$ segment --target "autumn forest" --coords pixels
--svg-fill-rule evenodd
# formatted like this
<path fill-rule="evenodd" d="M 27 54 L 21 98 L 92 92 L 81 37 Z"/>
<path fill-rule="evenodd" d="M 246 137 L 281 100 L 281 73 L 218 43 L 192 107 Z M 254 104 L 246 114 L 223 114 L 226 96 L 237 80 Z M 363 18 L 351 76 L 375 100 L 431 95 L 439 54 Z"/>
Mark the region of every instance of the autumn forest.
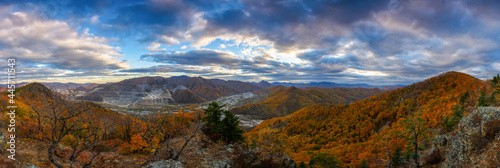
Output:
<path fill-rule="evenodd" d="M 121 112 L 102 103 L 75 99 L 75 92 L 56 92 L 39 83 L 31 83 L 21 87 L 16 91 L 17 101 L 17 139 L 18 149 L 16 162 L 1 158 L 0 163 L 9 167 L 31 164 L 41 167 L 139 167 L 166 160 L 180 163 L 187 167 L 222 166 L 210 161 L 217 160 L 233 167 L 424 167 L 436 167 L 447 163 L 446 156 L 451 149 L 436 151 L 435 146 L 436 137 L 457 132 L 459 122 L 478 108 L 484 106 L 499 107 L 500 80 L 498 76 L 484 81 L 463 73 L 455 72 L 447 72 L 420 82 L 393 90 L 352 88 L 329 89 L 276 86 L 254 92 L 258 97 L 244 101 L 249 104 L 229 109 L 223 103 L 197 104 L 184 105 L 175 113 L 162 112 L 162 110 L 153 110 L 143 114 Z M 485 148 L 490 144 L 497 143 L 500 129 L 499 119 L 489 121 L 485 133 L 479 134 L 482 144 L 470 152 L 483 153 L 490 151 Z M 241 130 L 239 115 L 234 114 L 243 114 L 266 120 L 256 126 Z M 489 153 L 489 157 L 481 165 L 491 168 L 498 164 L 498 153 Z M 6 107 L 9 101 L 5 96 L 1 100 L 2 107 Z M 1 117 L 2 125 L 8 123 L 8 114 Z M 7 150 L 1 149 L 2 155 L 7 154 Z M 4 95 L 10 94 L 7 90 Z"/>

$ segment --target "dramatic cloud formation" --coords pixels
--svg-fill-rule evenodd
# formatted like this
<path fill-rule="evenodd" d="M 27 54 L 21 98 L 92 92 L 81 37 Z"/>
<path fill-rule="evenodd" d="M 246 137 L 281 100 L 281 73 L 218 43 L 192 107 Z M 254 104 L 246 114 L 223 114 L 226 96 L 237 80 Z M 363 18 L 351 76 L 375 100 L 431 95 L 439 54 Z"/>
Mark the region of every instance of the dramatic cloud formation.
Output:
<path fill-rule="evenodd" d="M 409 84 L 448 71 L 462 71 L 480 78 L 488 78 L 500 72 L 500 31 L 500 2 L 488 0 L 467 0 L 445 1 L 419 0 L 384 0 L 380 1 L 366 0 L 290 0 L 274 1 L 234 0 L 211 1 L 193 0 L 169 0 L 81 1 L 61 0 L 37 1 L 18 1 L 1 2 L 0 57 L 5 58 L 15 55 L 22 61 L 27 77 L 49 76 L 54 79 L 75 76 L 94 76 L 120 78 L 129 75 L 135 76 L 157 74 L 166 76 L 187 75 L 257 81 L 263 79 L 273 81 L 326 81 L 343 83 L 396 84 Z"/>
<path fill-rule="evenodd" d="M 4 9 L 0 15 L 0 58 L 16 58 L 19 66 L 18 74 L 29 76 L 36 76 L 40 77 L 47 76 L 70 76 L 86 74 L 87 75 L 102 75 L 113 70 L 128 68 L 128 64 L 120 60 L 121 53 L 119 47 L 115 47 L 108 45 L 108 39 L 90 34 L 86 30 L 79 32 L 74 31 L 72 27 L 65 22 L 45 20 L 31 14 L 19 12 L 9 13 Z"/>

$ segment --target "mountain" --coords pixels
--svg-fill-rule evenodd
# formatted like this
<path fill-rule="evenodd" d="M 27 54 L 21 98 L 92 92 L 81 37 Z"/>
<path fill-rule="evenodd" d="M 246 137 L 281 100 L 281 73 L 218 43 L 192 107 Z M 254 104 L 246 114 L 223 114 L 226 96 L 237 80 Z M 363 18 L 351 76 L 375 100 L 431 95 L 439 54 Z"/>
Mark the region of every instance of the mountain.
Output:
<path fill-rule="evenodd" d="M 242 93 L 243 91 L 237 89 L 226 85 L 219 84 L 209 79 L 205 79 L 201 77 L 191 77 L 193 78 L 176 79 L 172 80 L 171 78 L 166 81 L 170 81 L 173 83 L 178 85 L 182 85 L 189 89 L 195 93 L 208 101 L 213 100 L 217 98 L 222 96 L 226 96 L 239 93 Z"/>
<path fill-rule="evenodd" d="M 10 156 L 9 150 L 3 150 L 5 157 L 0 158 L 1 167 L 52 167 L 86 167 L 90 165 L 90 167 L 167 167 L 173 163 L 179 167 L 220 167 L 224 166 L 239 167 L 296 167 L 295 163 L 285 154 L 274 152 L 263 152 L 237 144 L 214 139 L 212 133 L 204 132 L 203 121 L 199 117 L 203 110 L 187 112 L 182 110 L 175 114 L 161 113 L 149 113 L 142 115 L 127 115 L 103 108 L 99 105 L 92 102 L 70 101 L 56 92 L 39 83 L 32 83 L 16 89 L 16 108 L 14 114 L 0 115 L 0 123 L 10 123 L 15 122 L 10 117 L 14 117 L 16 123 L 0 127 L 0 138 L 3 144 L 15 142 L 15 162 L 6 156 Z M 121 84 L 130 84 L 131 88 L 142 85 L 155 83 L 159 78 L 147 78 L 128 80 Z M 174 88 L 173 94 L 189 94 L 190 90 L 179 85 Z M 1 96 L 0 105 L 4 108 L 10 105 L 8 96 Z M 190 139 L 204 139 L 198 142 Z M 164 139 L 167 132 L 169 139 Z M 160 143 L 161 138 L 165 141 Z M 176 155 L 171 156 L 171 152 Z"/>
<path fill-rule="evenodd" d="M 245 92 L 252 92 L 254 91 L 263 89 L 263 87 L 260 87 L 260 86 L 245 82 L 232 80 L 227 80 L 229 81 L 218 79 L 212 79 L 212 81 L 213 81 L 220 84 L 229 86 L 242 91 Z"/>
<path fill-rule="evenodd" d="M 300 88 L 312 87 L 323 88 L 335 88 L 339 87 L 356 88 L 373 88 L 377 86 L 374 86 L 366 84 L 342 84 L 331 82 L 319 82 L 301 83 L 296 83 L 278 82 L 274 82 L 273 85 L 279 85 L 288 86 L 286 87 L 294 86 Z"/>
<path fill-rule="evenodd" d="M 172 97 L 175 99 L 176 103 L 183 103 L 200 102 L 205 102 L 206 100 L 191 91 L 192 90 L 186 89 L 178 89 L 173 91 Z"/>
<path fill-rule="evenodd" d="M 258 83 L 254 83 L 254 85 L 258 86 L 265 89 L 275 86 L 275 85 L 272 84 L 267 81 L 263 80 Z"/>
<path fill-rule="evenodd" d="M 359 167 L 362 162 L 372 165 L 383 165 L 388 164 L 387 151 L 394 153 L 411 153 L 412 149 L 411 141 L 414 134 L 411 128 L 415 128 L 416 121 L 421 131 L 419 141 L 421 147 L 429 149 L 431 142 L 428 138 L 434 137 L 437 133 L 446 131 L 444 127 L 457 109 L 463 106 L 465 115 L 473 111 L 482 91 L 492 92 L 491 85 L 487 82 L 478 79 L 464 73 L 448 72 L 412 85 L 374 96 L 345 105 L 317 104 L 303 108 L 287 116 L 273 118 L 263 122 L 247 134 L 247 142 L 254 142 L 262 148 L 269 147 L 279 141 L 281 147 L 275 149 L 284 151 L 298 163 L 303 162 L 308 162 L 313 158 L 319 156 L 330 156 L 336 159 L 342 165 L 352 167 Z M 427 161 L 433 159 L 422 156 Z M 428 154 L 422 151 L 421 155 Z"/>
<path fill-rule="evenodd" d="M 280 85 L 287 86 L 287 87 L 294 86 L 300 88 L 314 87 L 321 88 L 336 88 L 340 87 L 351 88 L 379 88 L 383 90 L 392 90 L 406 86 L 404 85 L 395 85 L 385 86 L 387 85 L 382 86 L 378 86 L 361 83 L 357 84 L 348 84 L 329 82 L 319 82 L 301 83 L 297 83 L 279 82 L 275 82 L 272 84 L 276 85 Z"/>
<path fill-rule="evenodd" d="M 19 87 L 21 87 L 27 84 L 30 84 L 27 82 L 22 82 L 14 84 Z M 0 84 L 1 87 L 5 87 L 8 85 L 6 84 Z"/>
<path fill-rule="evenodd" d="M 298 88 L 293 86 L 289 87 L 281 86 L 276 86 L 260 91 L 255 92 L 262 94 L 267 93 L 266 99 L 258 103 L 253 103 L 232 109 L 231 110 L 233 113 L 251 115 L 261 119 L 267 119 L 281 116 L 285 116 L 302 108 L 318 103 L 341 104 L 346 104 L 358 99 L 362 99 L 369 96 L 384 92 L 380 89 L 354 88 L 334 88 L 330 89 L 316 88 Z"/>
<path fill-rule="evenodd" d="M 246 92 L 250 92 L 262 89 L 261 88 L 249 83 L 238 81 L 228 81 L 217 79 L 207 79 L 200 77 L 177 76 L 168 78 L 158 77 L 143 77 L 124 80 L 116 83 L 104 84 L 94 87 L 85 94 L 81 96 L 77 99 L 109 103 L 110 104 L 126 106 L 131 105 L 154 105 L 178 103 L 199 103 L 214 100 L 220 97 L 232 95 Z M 83 88 L 76 88 L 79 90 L 83 90 Z"/>
<path fill-rule="evenodd" d="M 99 84 L 93 83 L 82 83 L 84 84 L 78 83 L 63 83 L 57 82 L 45 83 L 41 82 L 43 83 L 39 83 L 49 88 L 61 93 L 67 93 L 68 90 L 79 91 L 87 92 L 88 91 L 94 87 L 98 85 Z M 27 82 L 16 83 L 16 88 L 18 88 L 26 85 L 30 83 Z M 6 90 L 6 84 L 1 84 L 0 87 L 0 91 L 2 91 Z"/>

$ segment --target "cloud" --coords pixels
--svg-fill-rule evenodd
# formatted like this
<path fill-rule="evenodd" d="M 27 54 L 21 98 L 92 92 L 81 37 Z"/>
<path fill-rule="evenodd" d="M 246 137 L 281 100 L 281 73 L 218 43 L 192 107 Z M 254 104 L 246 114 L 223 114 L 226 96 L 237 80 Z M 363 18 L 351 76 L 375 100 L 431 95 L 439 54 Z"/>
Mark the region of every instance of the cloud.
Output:
<path fill-rule="evenodd" d="M 163 42 L 165 44 L 170 45 L 179 44 L 180 42 L 180 41 L 172 37 L 170 37 L 162 35 L 161 37 L 160 35 L 159 41 Z"/>
<path fill-rule="evenodd" d="M 76 31 L 67 23 L 60 21 L 41 19 L 28 13 L 3 11 L 0 15 L 0 57 L 5 58 L 14 57 L 26 68 L 34 67 L 39 64 L 43 64 L 49 69 L 53 69 L 54 75 L 64 71 L 69 71 L 86 74 L 91 72 L 100 71 L 108 71 L 130 67 L 126 62 L 121 60 L 120 48 L 108 45 L 109 39 L 88 34 L 86 31 L 80 33 Z M 35 73 L 38 71 L 25 71 L 28 73 Z"/>
<path fill-rule="evenodd" d="M 163 53 L 146 54 L 141 56 L 141 59 L 146 60 L 163 63 L 183 64 L 186 65 L 203 65 L 207 66 L 214 65 L 236 65 L 238 62 L 238 58 L 235 56 L 224 52 L 213 50 L 202 49 L 200 50 L 193 50 L 185 52 Z"/>
<path fill-rule="evenodd" d="M 161 44 L 156 42 L 154 42 L 150 44 L 152 45 L 151 46 L 147 48 L 150 52 L 161 52 L 167 50 L 164 48 L 160 49 L 159 46 L 160 48 Z"/>
<path fill-rule="evenodd" d="M 261 1 L 247 0 L 211 1 L 189 0 L 185 1 L 171 0 L 127 1 L 87 1 L 69 2 L 52 0 L 50 4 L 24 3 L 17 8 L 33 6 L 38 10 L 35 15 L 47 13 L 46 6 L 60 4 L 54 19 L 70 21 L 83 20 L 87 25 L 90 17 L 90 31 L 105 38 L 74 30 L 87 28 L 81 24 L 30 17 L 37 24 L 14 18 L 14 14 L 2 18 L 5 29 L 0 29 L 0 49 L 5 54 L 32 57 L 30 64 L 41 63 L 64 70 L 79 71 L 91 68 L 113 70 L 127 68 L 126 63 L 119 60 L 121 54 L 118 48 L 109 45 L 109 38 L 118 37 L 123 40 L 133 40 L 142 44 L 141 49 L 146 48 L 152 53 L 142 54 L 141 59 L 177 67 L 173 69 L 160 66 L 120 71 L 129 73 L 148 70 L 156 72 L 178 72 L 211 75 L 226 75 L 235 74 L 277 80 L 368 80 L 406 83 L 425 78 L 450 70 L 468 72 L 483 77 L 489 77 L 497 71 L 500 55 L 498 51 L 500 39 L 498 32 L 500 28 L 500 3 L 490 0 L 422 1 L 394 0 L 334 0 L 330 1 L 312 0 Z M 24 29 L 37 33 L 26 33 L 20 29 L 10 30 L 9 25 L 31 25 Z M 173 51 L 177 49 L 185 50 L 189 47 L 194 50 L 182 52 L 165 52 L 167 48 Z M 70 55 L 76 59 L 65 59 L 63 55 Z M 17 40 L 25 37 L 35 40 Z M 50 33 L 43 26 L 53 29 Z M 90 61 L 78 58 L 89 57 Z M 47 58 L 58 58 L 51 61 Z"/>
<path fill-rule="evenodd" d="M 99 23 L 99 17 L 101 16 L 97 15 L 95 15 L 91 17 L 90 21 L 92 24 L 96 24 Z"/>

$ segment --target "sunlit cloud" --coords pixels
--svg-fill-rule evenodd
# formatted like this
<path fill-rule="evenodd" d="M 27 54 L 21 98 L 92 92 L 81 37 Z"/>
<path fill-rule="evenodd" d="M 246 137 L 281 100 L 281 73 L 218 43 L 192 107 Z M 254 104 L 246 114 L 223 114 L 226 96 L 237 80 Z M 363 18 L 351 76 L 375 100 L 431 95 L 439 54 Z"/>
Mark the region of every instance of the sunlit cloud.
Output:
<path fill-rule="evenodd" d="M 90 81 L 116 80 L 125 76 L 160 75 L 164 76 L 185 75 L 254 81 L 265 79 L 271 81 L 326 81 L 342 83 L 409 84 L 448 71 L 459 71 L 469 73 L 480 78 L 488 78 L 499 72 L 500 54 L 499 48 L 500 38 L 500 3 L 486 0 L 470 1 L 466 0 L 448 1 L 363 0 L 309 1 L 304 0 L 290 1 L 272 1 L 234 0 L 212 2 L 204 1 L 163 1 L 159 0 L 143 1 L 69 1 L 57 4 L 51 11 L 43 1 L 27 0 L 0 3 L 0 58 L 17 56 L 27 80 L 39 79 L 64 81 L 68 79 L 83 79 Z"/>

